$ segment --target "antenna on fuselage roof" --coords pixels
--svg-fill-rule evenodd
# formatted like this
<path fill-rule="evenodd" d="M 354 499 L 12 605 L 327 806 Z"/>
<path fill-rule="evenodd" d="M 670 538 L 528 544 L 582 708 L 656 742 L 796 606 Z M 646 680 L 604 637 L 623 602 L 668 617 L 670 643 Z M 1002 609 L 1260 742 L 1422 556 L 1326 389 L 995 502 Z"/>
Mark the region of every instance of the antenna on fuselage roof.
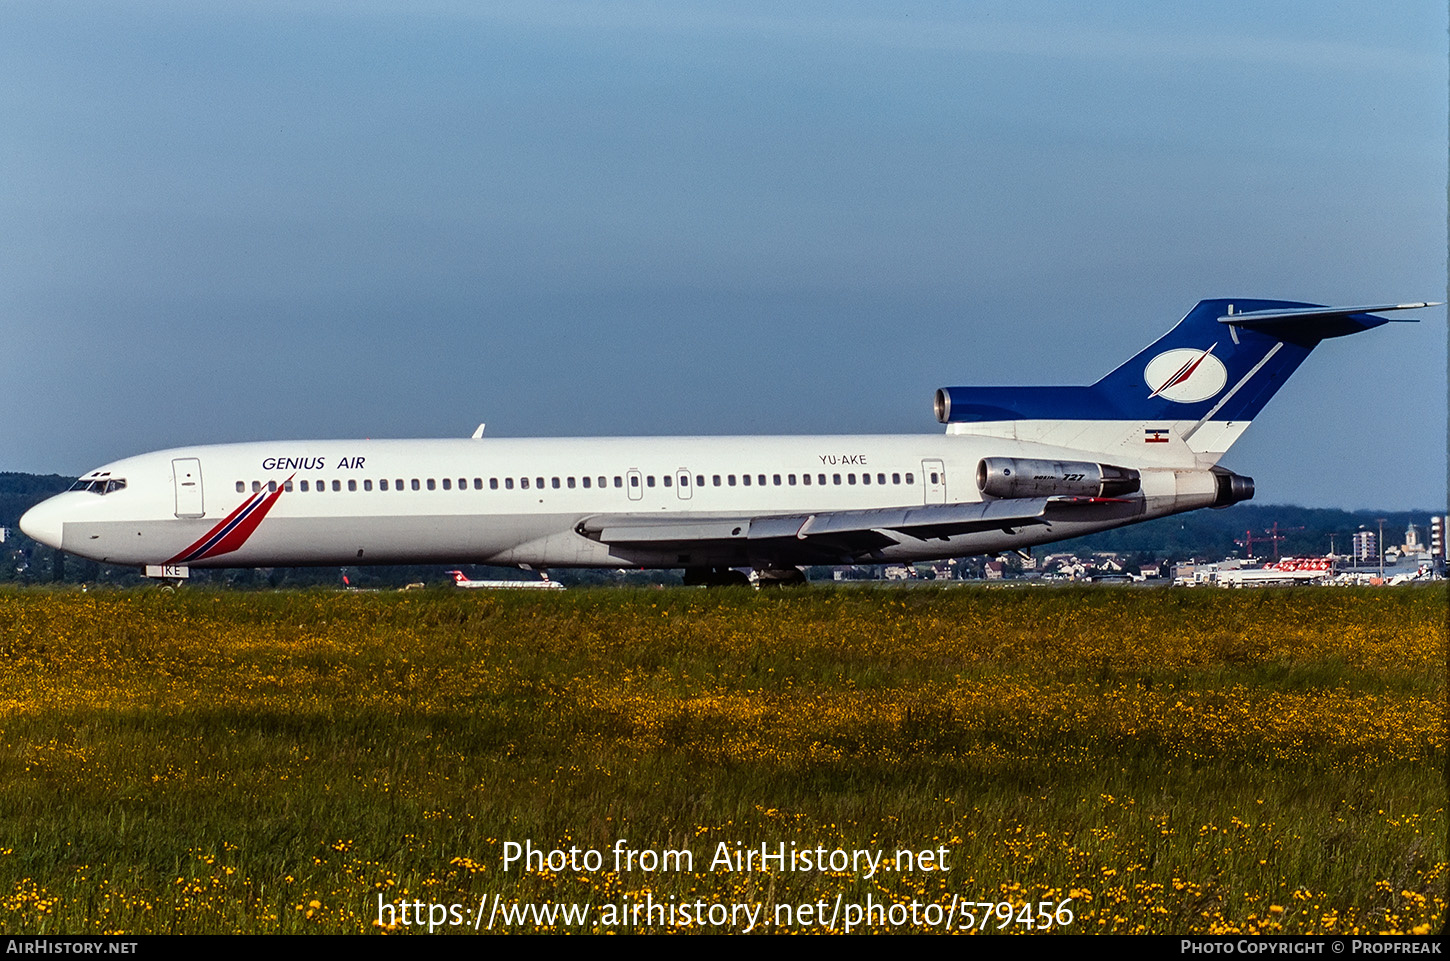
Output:
<path fill-rule="evenodd" d="M 486 424 L 481 422 L 471 436 L 471 439 L 481 439 L 484 434 Z"/>

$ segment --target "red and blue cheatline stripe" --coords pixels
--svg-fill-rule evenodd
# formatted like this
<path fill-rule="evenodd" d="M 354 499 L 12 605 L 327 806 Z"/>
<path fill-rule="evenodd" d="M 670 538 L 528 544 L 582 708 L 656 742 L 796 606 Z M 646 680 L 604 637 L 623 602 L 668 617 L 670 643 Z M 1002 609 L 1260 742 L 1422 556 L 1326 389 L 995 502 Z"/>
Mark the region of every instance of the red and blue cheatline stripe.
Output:
<path fill-rule="evenodd" d="M 272 490 L 263 489 L 255 493 L 234 511 L 211 529 L 199 539 L 168 560 L 166 564 L 186 564 L 232 552 L 242 547 L 276 502 L 292 478 Z"/>

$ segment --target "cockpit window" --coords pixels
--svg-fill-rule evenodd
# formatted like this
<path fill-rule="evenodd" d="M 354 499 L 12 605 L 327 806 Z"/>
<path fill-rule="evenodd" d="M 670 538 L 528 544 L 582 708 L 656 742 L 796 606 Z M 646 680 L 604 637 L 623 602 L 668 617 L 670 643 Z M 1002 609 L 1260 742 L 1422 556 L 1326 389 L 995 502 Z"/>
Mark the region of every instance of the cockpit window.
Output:
<path fill-rule="evenodd" d="M 99 478 L 82 478 L 76 481 L 68 490 L 73 491 L 86 491 L 102 495 L 124 489 L 127 481 L 119 478 L 101 477 Z"/>

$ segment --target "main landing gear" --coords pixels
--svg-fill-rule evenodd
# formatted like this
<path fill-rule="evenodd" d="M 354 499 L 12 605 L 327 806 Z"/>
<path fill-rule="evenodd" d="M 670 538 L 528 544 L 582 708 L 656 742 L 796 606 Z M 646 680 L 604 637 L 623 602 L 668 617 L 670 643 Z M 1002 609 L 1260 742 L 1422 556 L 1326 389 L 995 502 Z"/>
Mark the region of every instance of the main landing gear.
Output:
<path fill-rule="evenodd" d="M 784 587 L 803 587 L 808 585 L 808 580 L 804 572 L 797 567 L 758 569 L 753 577 L 758 588 Z"/>
<path fill-rule="evenodd" d="M 724 586 L 747 586 L 753 583 L 758 588 L 807 586 L 808 581 L 803 571 L 797 567 L 756 569 L 753 575 L 747 576 L 743 571 L 727 568 L 711 568 L 696 567 L 685 569 L 683 582 L 685 586 L 719 587 Z"/>
<path fill-rule="evenodd" d="M 692 567 L 685 569 L 683 581 L 685 586 L 719 587 L 724 586 L 748 586 L 750 582 L 746 574 L 740 571 L 729 568 L 712 568 Z"/>

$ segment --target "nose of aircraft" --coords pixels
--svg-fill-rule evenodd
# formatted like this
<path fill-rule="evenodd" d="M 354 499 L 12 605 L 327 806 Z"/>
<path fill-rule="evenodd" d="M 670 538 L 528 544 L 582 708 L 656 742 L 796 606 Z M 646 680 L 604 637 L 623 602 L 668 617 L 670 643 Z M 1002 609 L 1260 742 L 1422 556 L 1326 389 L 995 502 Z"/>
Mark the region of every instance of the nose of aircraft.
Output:
<path fill-rule="evenodd" d="M 29 537 L 55 549 L 61 549 L 63 519 L 61 507 L 55 503 L 59 498 L 52 497 L 30 509 L 20 518 L 19 525 L 22 531 Z"/>

